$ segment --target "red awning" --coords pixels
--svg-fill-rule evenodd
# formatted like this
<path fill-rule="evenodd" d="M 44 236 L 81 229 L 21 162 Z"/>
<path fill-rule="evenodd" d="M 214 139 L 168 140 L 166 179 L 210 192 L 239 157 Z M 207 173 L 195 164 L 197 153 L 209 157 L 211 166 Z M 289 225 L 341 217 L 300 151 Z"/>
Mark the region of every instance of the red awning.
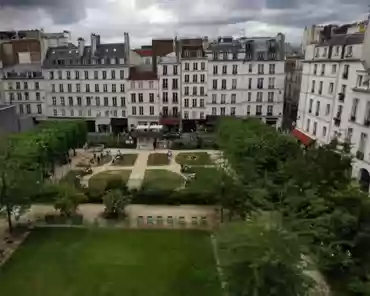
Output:
<path fill-rule="evenodd" d="M 314 140 L 302 132 L 297 129 L 295 129 L 291 132 L 293 136 L 297 138 L 300 142 L 306 146 L 309 146 L 313 141 Z"/>

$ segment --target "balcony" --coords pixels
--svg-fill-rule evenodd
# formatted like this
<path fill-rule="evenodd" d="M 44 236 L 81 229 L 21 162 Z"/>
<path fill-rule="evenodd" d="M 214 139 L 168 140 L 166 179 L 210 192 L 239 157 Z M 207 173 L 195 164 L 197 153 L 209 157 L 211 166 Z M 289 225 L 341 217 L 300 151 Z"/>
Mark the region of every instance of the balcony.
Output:
<path fill-rule="evenodd" d="M 340 126 L 341 120 L 341 118 L 340 117 L 336 117 L 332 120 L 334 120 L 334 125 L 336 126 Z"/>
<path fill-rule="evenodd" d="M 364 152 L 358 151 L 356 153 L 356 158 L 360 160 L 363 160 L 364 158 Z"/>
<path fill-rule="evenodd" d="M 370 119 L 365 119 L 364 122 L 364 126 L 369 127 L 370 125 Z"/>
<path fill-rule="evenodd" d="M 180 113 L 160 113 L 160 117 L 159 122 L 161 125 L 177 125 L 179 124 L 181 120 L 181 116 Z"/>
<path fill-rule="evenodd" d="M 344 102 L 345 96 L 345 94 L 343 93 L 339 93 L 338 95 L 338 99 L 340 102 Z"/>

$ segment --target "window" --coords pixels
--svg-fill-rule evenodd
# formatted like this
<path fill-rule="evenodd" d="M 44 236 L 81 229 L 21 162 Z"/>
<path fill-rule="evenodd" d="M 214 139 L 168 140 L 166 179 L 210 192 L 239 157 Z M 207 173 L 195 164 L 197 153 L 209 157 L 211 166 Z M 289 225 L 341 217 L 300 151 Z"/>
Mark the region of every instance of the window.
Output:
<path fill-rule="evenodd" d="M 323 83 L 321 80 L 319 83 L 319 88 L 318 92 L 321 96 L 323 87 Z"/>
<path fill-rule="evenodd" d="M 189 118 L 189 114 L 188 111 L 184 111 L 184 118 L 187 119 Z"/>
<path fill-rule="evenodd" d="M 123 92 L 121 93 L 125 92 L 125 85 L 124 84 L 120 84 L 120 92 Z"/>
<path fill-rule="evenodd" d="M 253 69 L 253 64 L 249 64 L 248 68 L 248 72 L 251 73 L 252 73 Z"/>
<path fill-rule="evenodd" d="M 109 106 L 109 102 L 108 97 L 104 97 L 104 106 Z"/>
<path fill-rule="evenodd" d="M 120 70 L 120 79 L 124 79 L 124 70 Z"/>
<path fill-rule="evenodd" d="M 107 84 L 103 84 L 103 92 L 106 92 L 104 93 L 108 92 L 108 85 Z"/>
<path fill-rule="evenodd" d="M 22 93 L 17 93 L 17 98 L 20 102 L 22 99 Z"/>
<path fill-rule="evenodd" d="M 165 65 L 163 65 L 163 75 L 167 75 L 167 66 Z"/>
<path fill-rule="evenodd" d="M 168 103 L 168 92 L 163 92 L 163 97 L 162 95 L 163 103 Z"/>
<path fill-rule="evenodd" d="M 25 99 L 25 100 L 29 100 L 29 94 L 30 93 L 26 92 L 24 93 Z"/>
<path fill-rule="evenodd" d="M 150 103 L 154 103 L 154 93 L 150 93 L 149 96 L 149 101 Z"/>
<path fill-rule="evenodd" d="M 215 89 L 216 91 L 217 87 L 217 80 L 215 79 L 213 79 L 213 89 Z"/>
<path fill-rule="evenodd" d="M 97 80 L 99 79 L 98 72 L 99 71 L 94 71 L 94 79 Z"/>
<path fill-rule="evenodd" d="M 57 116 L 57 109 L 53 109 L 53 116 Z"/>
<path fill-rule="evenodd" d="M 60 69 L 57 73 L 58 73 L 58 79 L 61 80 L 63 79 L 62 72 Z"/>
<path fill-rule="evenodd" d="M 202 85 L 200 88 L 200 95 L 203 96 L 204 96 L 205 92 L 204 93 L 204 88 Z"/>
<path fill-rule="evenodd" d="M 226 79 L 222 79 L 221 89 L 226 89 Z"/>
<path fill-rule="evenodd" d="M 219 66 L 215 65 L 213 67 L 213 74 L 216 75 L 218 74 L 218 67 Z"/>
<path fill-rule="evenodd" d="M 150 106 L 149 109 L 149 111 L 150 115 L 154 115 L 154 106 Z"/>
<path fill-rule="evenodd" d="M 344 79 L 348 79 L 349 71 L 349 65 L 344 65 L 344 69 L 342 77 Z"/>
<path fill-rule="evenodd" d="M 238 72 L 238 66 L 237 65 L 233 65 L 232 72 L 232 74 L 236 75 Z"/>
<path fill-rule="evenodd" d="M 51 71 L 49 73 L 49 79 L 52 80 L 54 79 L 54 73 L 55 72 Z"/>
<path fill-rule="evenodd" d="M 262 105 L 257 105 L 256 108 L 256 115 L 261 115 L 262 113 Z"/>
<path fill-rule="evenodd" d="M 264 79 L 262 78 L 258 78 L 257 83 L 257 88 L 259 89 L 263 89 L 263 83 Z"/>
<path fill-rule="evenodd" d="M 275 87 L 275 79 L 274 77 L 270 77 L 268 81 L 268 88 L 270 89 L 274 89 Z"/>
<path fill-rule="evenodd" d="M 178 75 L 178 67 L 179 66 L 175 65 L 173 67 L 173 73 L 174 75 Z"/>
<path fill-rule="evenodd" d="M 96 97 L 95 100 L 95 102 L 96 106 L 100 106 L 100 97 Z"/>
<path fill-rule="evenodd" d="M 201 62 L 201 70 L 204 71 L 205 69 L 205 62 Z"/>
<path fill-rule="evenodd" d="M 193 83 L 197 83 L 197 77 L 198 77 L 195 73 L 193 76 Z"/>
<path fill-rule="evenodd" d="M 223 65 L 222 68 L 222 74 L 227 74 L 227 65 Z"/>
<path fill-rule="evenodd" d="M 339 46 L 335 46 L 335 51 L 334 55 L 337 56 L 339 55 L 339 51 L 340 47 Z"/>
<path fill-rule="evenodd" d="M 184 89 L 184 93 L 185 95 L 189 95 L 189 88 L 187 85 Z"/>
<path fill-rule="evenodd" d="M 346 57 L 352 57 L 352 46 L 348 46 L 347 48 L 347 52 Z"/>
<path fill-rule="evenodd" d="M 269 74 L 275 74 L 275 64 L 269 64 Z"/>
<path fill-rule="evenodd" d="M 193 99 L 192 100 L 192 107 L 197 107 L 197 99 L 195 98 Z"/>
<path fill-rule="evenodd" d="M 86 105 L 89 106 L 91 105 L 91 97 L 87 97 L 86 100 Z"/>
<path fill-rule="evenodd" d="M 236 94 L 231 94 L 231 104 L 236 104 Z"/>
<path fill-rule="evenodd" d="M 341 88 L 341 93 L 346 94 L 347 85 L 345 85 L 343 84 Z"/>
<path fill-rule="evenodd" d="M 325 115 L 328 116 L 330 112 L 330 104 L 326 104 Z"/>
<path fill-rule="evenodd" d="M 193 63 L 193 70 L 196 71 L 198 70 L 198 63 Z"/>
<path fill-rule="evenodd" d="M 188 108 L 189 106 L 189 99 L 185 99 L 184 102 L 184 107 Z"/>
<path fill-rule="evenodd" d="M 186 74 L 184 78 L 185 78 L 185 83 L 189 83 L 189 75 Z"/>
<path fill-rule="evenodd" d="M 88 84 L 86 84 L 85 89 L 87 93 L 90 92 L 90 85 Z"/>
<path fill-rule="evenodd" d="M 89 78 L 89 72 L 88 71 L 84 71 L 84 77 L 87 81 Z"/>
<path fill-rule="evenodd" d="M 329 87 L 328 90 L 329 94 L 332 94 L 334 90 L 334 83 L 329 83 Z"/>
<path fill-rule="evenodd" d="M 248 83 L 248 89 L 251 89 L 252 87 L 252 78 L 249 78 Z"/>
<path fill-rule="evenodd" d="M 63 84 L 60 84 L 59 87 L 59 92 L 64 92 L 64 89 Z"/>
<path fill-rule="evenodd" d="M 221 104 L 226 104 L 226 94 L 221 94 Z"/>
<path fill-rule="evenodd" d="M 203 83 L 205 82 L 205 76 L 206 75 L 202 74 L 200 76 L 200 82 Z"/>
<path fill-rule="evenodd" d="M 78 92 L 78 94 L 81 90 L 81 85 L 80 84 L 76 84 L 76 92 Z"/>
<path fill-rule="evenodd" d="M 315 48 L 315 57 L 318 57 L 319 55 L 319 48 Z"/>
<path fill-rule="evenodd" d="M 217 104 L 217 94 L 212 94 L 212 104 Z"/>
<path fill-rule="evenodd" d="M 23 114 L 24 112 L 23 105 L 21 105 L 23 104 L 19 105 L 19 113 Z"/>
<path fill-rule="evenodd" d="M 233 116 L 235 116 L 236 112 L 236 108 L 235 107 L 231 107 L 230 111 L 230 115 Z"/>
<path fill-rule="evenodd" d="M 317 122 L 314 122 L 313 127 L 313 135 L 316 136 L 317 128 Z"/>
<path fill-rule="evenodd" d="M 226 114 L 226 108 L 225 107 L 221 107 L 220 110 L 220 114 L 221 116 L 225 116 Z"/>
<path fill-rule="evenodd" d="M 252 94 L 251 92 L 248 92 L 248 102 L 252 101 L 251 100 Z"/>
<path fill-rule="evenodd" d="M 112 92 L 115 93 L 116 91 L 116 85 L 114 84 L 112 84 Z"/>
<path fill-rule="evenodd" d="M 310 128 L 310 119 L 307 119 L 306 126 L 306 131 L 309 132 Z"/>
<path fill-rule="evenodd" d="M 309 104 L 309 109 L 308 113 L 312 113 L 313 99 L 310 99 Z"/>
<path fill-rule="evenodd" d="M 27 90 L 28 88 L 28 82 L 24 82 L 24 89 Z"/>
<path fill-rule="evenodd" d="M 139 93 L 138 96 L 138 101 L 139 103 L 143 103 L 144 99 L 143 101 L 143 93 Z"/>
<path fill-rule="evenodd" d="M 126 106 L 125 99 L 125 97 L 121 97 L 120 99 L 121 103 L 121 106 L 124 107 Z"/>
<path fill-rule="evenodd" d="M 132 106 L 132 115 L 136 115 L 136 107 L 134 106 Z"/>
<path fill-rule="evenodd" d="M 42 114 L 42 105 L 41 104 L 37 104 L 37 112 L 38 114 Z"/>
<path fill-rule="evenodd" d="M 217 108 L 216 107 L 212 107 L 212 115 L 217 115 Z"/>
<path fill-rule="evenodd" d="M 111 70 L 111 77 L 112 81 L 114 79 L 116 79 L 116 75 L 115 70 Z"/>
<path fill-rule="evenodd" d="M 335 74 L 337 70 L 337 65 L 335 64 L 332 65 L 332 71 L 331 69 L 332 74 Z"/>
<path fill-rule="evenodd" d="M 135 89 L 135 82 L 133 80 L 131 83 L 131 89 Z"/>
<path fill-rule="evenodd" d="M 77 97 L 77 105 L 80 106 L 82 105 L 82 98 L 81 97 Z"/>
<path fill-rule="evenodd" d="M 112 100 L 112 106 L 117 106 L 117 97 L 113 97 Z"/>
<path fill-rule="evenodd" d="M 322 77 L 325 73 L 325 64 L 322 64 L 321 69 L 321 75 Z"/>
<path fill-rule="evenodd" d="M 271 116 L 272 114 L 273 116 L 273 105 L 268 105 L 267 108 L 267 115 Z"/>
<path fill-rule="evenodd" d="M 228 59 L 228 52 L 223 52 L 223 59 L 226 60 Z"/>
<path fill-rule="evenodd" d="M 139 115 L 144 115 L 144 108 L 145 107 L 141 106 L 139 108 Z"/>
<path fill-rule="evenodd" d="M 325 46 L 323 53 L 323 55 L 321 56 L 326 57 L 327 56 L 327 52 L 328 50 Z"/>
<path fill-rule="evenodd" d="M 189 71 L 190 65 L 189 67 L 189 63 L 185 63 L 185 71 Z"/>
<path fill-rule="evenodd" d="M 357 120 L 356 119 L 357 110 L 359 101 L 359 99 L 355 98 L 353 101 L 352 107 L 351 110 L 351 116 L 350 120 L 353 121 Z"/>
<path fill-rule="evenodd" d="M 162 84 L 162 88 L 164 89 L 168 89 L 168 79 L 163 79 Z"/>
<path fill-rule="evenodd" d="M 88 109 L 87 114 L 87 116 L 91 116 L 91 109 Z"/>
<path fill-rule="evenodd" d="M 136 94 L 134 93 L 132 94 L 131 95 L 131 103 L 136 103 Z"/>
<path fill-rule="evenodd" d="M 109 117 L 109 110 L 106 110 L 104 113 L 105 118 L 106 117 Z"/>
<path fill-rule="evenodd" d="M 177 104 L 178 104 L 178 93 L 174 92 L 173 94 L 172 92 L 172 103 Z"/>
<path fill-rule="evenodd" d="M 69 106 L 73 106 L 73 97 L 68 97 L 68 102 Z"/>
<path fill-rule="evenodd" d="M 11 103 L 14 99 L 14 93 L 9 93 L 9 99 Z"/>
<path fill-rule="evenodd" d="M 250 109 L 251 109 L 249 104 L 248 106 L 247 104 L 247 115 L 250 115 Z"/>
<path fill-rule="evenodd" d="M 322 136 L 325 137 L 326 137 L 327 132 L 327 128 L 324 126 L 322 130 Z"/>
<path fill-rule="evenodd" d="M 107 72 L 106 71 L 102 71 L 102 79 L 105 80 L 107 79 Z"/>
<path fill-rule="evenodd" d="M 311 89 L 311 93 L 314 93 L 315 91 L 315 80 L 312 81 Z"/>
<path fill-rule="evenodd" d="M 274 102 L 274 92 L 268 92 L 268 102 Z"/>
<path fill-rule="evenodd" d="M 236 89 L 237 87 L 237 79 L 232 79 L 232 89 Z"/>
<path fill-rule="evenodd" d="M 52 105 L 54 105 L 55 107 L 56 103 L 56 97 L 52 97 Z"/>
<path fill-rule="evenodd" d="M 172 78 L 172 89 L 177 90 L 178 88 L 178 79 L 174 78 L 173 80 Z"/>
<path fill-rule="evenodd" d="M 20 90 L 20 82 L 16 82 L 16 89 L 19 90 Z M 54 86 L 54 84 L 51 85 Z"/>
<path fill-rule="evenodd" d="M 61 96 L 60 101 L 61 106 L 65 106 L 65 99 L 66 98 L 62 97 Z"/>
<path fill-rule="evenodd" d="M 80 79 L 79 71 L 76 70 L 75 73 L 75 79 L 78 80 Z"/>
<path fill-rule="evenodd" d="M 39 101 L 40 101 L 40 93 L 38 92 L 36 92 L 35 96 L 36 94 L 36 100 Z"/>
<path fill-rule="evenodd" d="M 99 84 L 95 84 L 95 92 L 99 92 Z"/>
<path fill-rule="evenodd" d="M 315 115 L 318 116 L 320 115 L 320 101 L 317 101 L 316 106 L 316 111 Z"/>
<path fill-rule="evenodd" d="M 138 83 L 138 88 L 141 89 L 143 88 L 143 83 L 144 82 L 140 81 Z"/>
<path fill-rule="evenodd" d="M 261 92 L 257 92 L 256 102 L 257 101 L 258 102 L 262 102 L 263 100 L 263 93 Z"/>
<path fill-rule="evenodd" d="M 193 88 L 193 95 L 197 95 L 197 88 L 195 85 Z"/>
<path fill-rule="evenodd" d="M 264 64 L 258 64 L 258 74 L 264 74 Z"/>
<path fill-rule="evenodd" d="M 205 99 L 200 99 L 200 107 L 203 108 L 205 107 L 204 100 Z"/>
<path fill-rule="evenodd" d="M 317 70 L 318 66 L 317 64 L 314 64 L 313 74 L 316 75 L 317 74 Z"/>

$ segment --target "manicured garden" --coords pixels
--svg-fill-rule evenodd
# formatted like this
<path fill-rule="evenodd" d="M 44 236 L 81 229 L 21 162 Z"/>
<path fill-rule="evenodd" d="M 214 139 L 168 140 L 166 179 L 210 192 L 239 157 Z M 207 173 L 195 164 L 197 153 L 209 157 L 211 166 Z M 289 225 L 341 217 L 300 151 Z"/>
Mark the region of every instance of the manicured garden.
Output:
<path fill-rule="evenodd" d="M 181 165 L 212 165 L 213 163 L 211 159 L 209 154 L 206 152 L 194 152 L 190 153 L 179 153 L 176 157 L 175 161 Z"/>
<path fill-rule="evenodd" d="M 0 287 L 2 296 L 40 295 L 45 296 L 70 296 L 74 295 L 87 296 L 115 295 L 156 296 L 221 296 L 221 290 L 209 237 L 208 233 L 199 231 L 151 230 L 91 229 L 49 229 L 36 229 L 27 240 L 16 252 L 9 262 L 0 269 Z"/>
<path fill-rule="evenodd" d="M 125 166 L 130 167 L 134 166 L 138 155 L 139 154 L 120 154 L 117 158 L 116 157 L 112 163 L 113 166 Z"/>
<path fill-rule="evenodd" d="M 160 190 L 173 190 L 181 187 L 184 183 L 184 178 L 180 175 L 176 173 L 167 170 L 157 169 L 149 170 L 151 169 L 145 171 L 145 174 L 143 182 L 143 188 L 147 189 Z"/>
<path fill-rule="evenodd" d="M 147 163 L 148 166 L 160 166 L 169 165 L 169 160 L 167 154 L 163 153 L 151 153 L 148 158 Z"/>
<path fill-rule="evenodd" d="M 104 191 L 106 188 L 109 182 L 122 181 L 122 184 L 126 184 L 130 176 L 131 172 L 131 170 L 112 170 L 108 171 L 105 171 L 92 176 L 89 180 L 88 186 L 89 186 L 90 191 L 96 190 L 99 191 Z"/>

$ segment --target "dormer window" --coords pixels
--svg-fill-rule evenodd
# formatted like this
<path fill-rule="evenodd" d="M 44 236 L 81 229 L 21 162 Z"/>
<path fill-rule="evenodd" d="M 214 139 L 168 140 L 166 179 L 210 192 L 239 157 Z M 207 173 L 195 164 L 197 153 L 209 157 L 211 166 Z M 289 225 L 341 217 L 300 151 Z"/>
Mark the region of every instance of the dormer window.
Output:
<path fill-rule="evenodd" d="M 216 60 L 218 59 L 218 53 L 217 52 L 213 52 L 213 59 Z"/>
<path fill-rule="evenodd" d="M 203 51 L 199 50 L 197 52 L 198 57 L 202 57 L 202 52 Z"/>
<path fill-rule="evenodd" d="M 347 56 L 348 57 L 352 57 L 352 49 L 353 51 L 352 46 L 348 46 L 347 51 L 346 57 Z"/>
<path fill-rule="evenodd" d="M 319 48 L 316 48 L 315 51 L 315 57 L 318 57 L 319 55 Z"/>
<path fill-rule="evenodd" d="M 187 50 L 183 53 L 185 53 L 185 57 L 189 57 L 190 54 L 188 50 Z"/>
<path fill-rule="evenodd" d="M 264 60 L 264 53 L 260 52 L 261 53 L 258 53 L 257 59 L 260 60 Z"/>
<path fill-rule="evenodd" d="M 228 52 L 223 52 L 223 60 L 227 60 L 228 58 Z"/>
<path fill-rule="evenodd" d="M 327 55 L 327 48 L 324 48 L 324 51 L 322 57 L 326 57 Z"/>
<path fill-rule="evenodd" d="M 116 52 L 116 48 L 114 48 L 113 51 Z"/>

